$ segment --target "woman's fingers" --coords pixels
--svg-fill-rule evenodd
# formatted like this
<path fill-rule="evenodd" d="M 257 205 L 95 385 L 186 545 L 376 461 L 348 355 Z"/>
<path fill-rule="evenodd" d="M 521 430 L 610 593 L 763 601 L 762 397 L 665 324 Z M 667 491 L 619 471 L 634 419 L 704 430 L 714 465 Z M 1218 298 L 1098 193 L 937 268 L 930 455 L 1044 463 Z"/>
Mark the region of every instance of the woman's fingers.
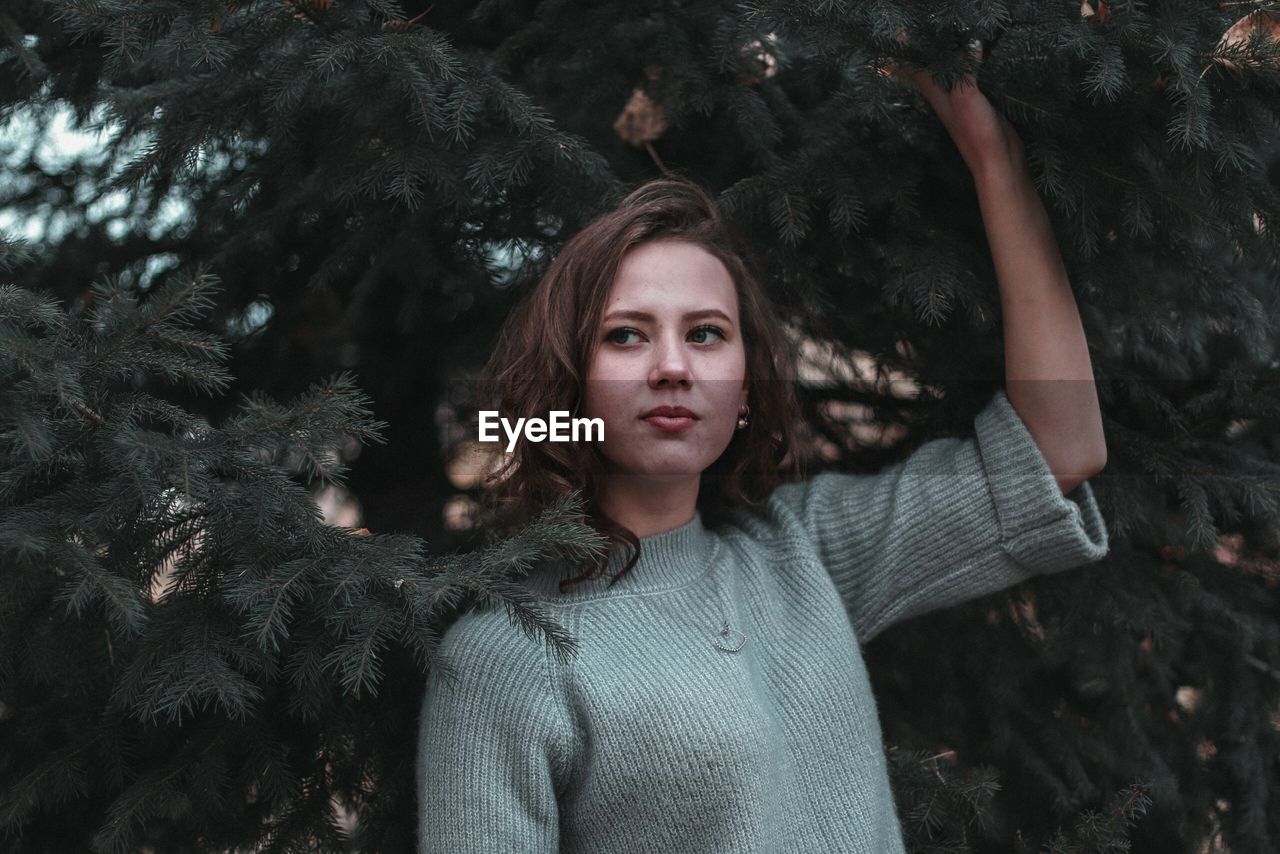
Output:
<path fill-rule="evenodd" d="M 920 75 L 927 75 L 923 70 L 915 68 L 912 64 L 905 60 L 884 59 L 875 66 L 876 73 L 881 76 L 891 77 L 921 85 Z M 979 63 L 985 59 L 985 46 L 980 38 L 975 37 L 966 41 L 966 49 Z M 899 44 L 904 45 L 908 44 L 908 37 L 904 28 L 899 28 L 896 32 L 894 38 Z"/>
<path fill-rule="evenodd" d="M 977 84 L 976 72 L 966 72 L 949 91 L 933 79 L 930 72 L 905 59 L 884 57 L 877 60 L 874 67 L 878 74 L 910 82 L 917 87 L 955 142 L 961 155 L 972 170 L 990 157 L 1006 151 L 1020 150 L 1020 142 L 1010 122 L 995 110 Z M 963 47 L 979 65 L 985 60 L 985 46 L 979 37 L 964 40 Z M 907 45 L 907 35 L 900 28 L 894 38 L 900 44 Z"/>
<path fill-rule="evenodd" d="M 878 75 L 910 81 L 912 72 L 907 62 L 887 58 L 879 61 L 873 67 Z M 908 41 L 908 37 L 904 28 L 899 27 L 894 37 L 899 44 L 905 45 Z"/>
<path fill-rule="evenodd" d="M 915 72 L 906 61 L 900 61 L 891 59 L 887 59 L 880 62 L 874 66 L 876 73 L 881 76 L 911 81 Z"/>

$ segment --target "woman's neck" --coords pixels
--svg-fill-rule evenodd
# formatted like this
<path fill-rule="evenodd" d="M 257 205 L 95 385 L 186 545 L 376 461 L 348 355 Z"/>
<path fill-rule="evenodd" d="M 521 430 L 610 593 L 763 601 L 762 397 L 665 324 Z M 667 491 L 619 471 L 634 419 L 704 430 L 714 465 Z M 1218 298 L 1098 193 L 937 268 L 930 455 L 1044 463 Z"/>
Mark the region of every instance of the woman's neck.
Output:
<path fill-rule="evenodd" d="M 598 502 L 600 510 L 610 518 L 634 532 L 638 538 L 675 529 L 689 522 L 696 512 L 700 478 L 683 476 L 669 478 L 640 476 L 624 474 L 609 474 L 602 479 Z"/>

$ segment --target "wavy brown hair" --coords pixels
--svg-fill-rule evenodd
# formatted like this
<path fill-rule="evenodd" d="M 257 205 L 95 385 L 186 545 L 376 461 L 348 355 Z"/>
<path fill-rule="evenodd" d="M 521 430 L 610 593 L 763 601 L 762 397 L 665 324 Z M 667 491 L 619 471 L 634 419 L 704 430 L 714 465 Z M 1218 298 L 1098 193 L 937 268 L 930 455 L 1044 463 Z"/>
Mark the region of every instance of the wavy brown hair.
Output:
<path fill-rule="evenodd" d="M 651 180 L 631 191 L 616 207 L 592 221 L 568 241 L 535 286 L 508 317 L 478 385 L 478 399 L 507 419 L 545 417 L 554 409 L 578 413 L 586 371 L 598 342 L 598 328 L 606 300 L 623 256 L 639 244 L 659 238 L 686 240 L 703 248 L 723 263 L 735 284 L 746 354 L 750 424 L 735 434 L 724 453 L 703 473 L 697 506 L 713 513 L 728 506 L 757 504 L 780 482 L 799 474 L 792 420 L 796 410 L 789 343 L 783 334 L 779 315 L 764 291 L 756 257 L 705 190 L 682 177 Z M 503 466 L 487 479 L 482 497 L 486 509 L 513 525 L 522 523 L 566 493 L 579 489 L 585 500 L 589 522 L 617 547 L 628 543 L 634 552 L 609 587 L 633 568 L 639 557 L 640 542 L 633 532 L 600 512 L 595 489 L 605 461 L 592 443 L 519 442 Z M 601 577 L 607 553 L 583 574 L 561 582 L 561 587 Z"/>

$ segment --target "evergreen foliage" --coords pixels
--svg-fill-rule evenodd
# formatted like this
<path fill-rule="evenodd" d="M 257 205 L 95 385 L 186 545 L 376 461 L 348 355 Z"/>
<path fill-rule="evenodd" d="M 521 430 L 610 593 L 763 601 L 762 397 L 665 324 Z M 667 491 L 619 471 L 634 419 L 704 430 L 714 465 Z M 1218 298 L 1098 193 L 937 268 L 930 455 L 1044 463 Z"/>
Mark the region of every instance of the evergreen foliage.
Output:
<path fill-rule="evenodd" d="M 215 850 L 261 841 L 271 850 L 359 845 L 381 850 L 410 848 L 413 811 L 397 808 L 411 782 L 411 759 L 396 728 L 412 729 L 415 693 L 432 662 L 440 621 L 470 595 L 487 604 L 508 603 L 532 636 L 541 629 L 558 648 L 573 641 L 508 577 L 551 555 L 584 556 L 601 546 L 571 495 L 513 538 L 466 555 L 430 558 L 418 537 L 388 534 L 362 535 L 324 524 L 307 483 L 341 480 L 346 468 L 339 452 L 349 440 L 378 441 L 381 427 L 349 375 L 337 376 L 284 405 L 253 394 L 218 428 L 155 393 L 156 380 L 181 381 L 210 394 L 227 385 L 226 342 L 194 327 L 217 294 L 214 276 L 173 278 L 144 298 L 114 281 L 93 286 L 91 303 L 67 316 L 55 300 L 11 285 L 0 286 L 0 392 L 4 429 L 0 447 L 0 683 L 5 751 L 0 752 L 0 826 L 7 850 L 180 850 Z M 353 831 L 339 821 L 350 810 L 363 814 Z"/>
<path fill-rule="evenodd" d="M 961 434 L 1001 379 L 1000 302 L 971 179 L 942 127 L 911 88 L 875 73 L 889 59 L 914 61 L 949 83 L 968 71 L 1017 129 L 1063 253 L 1091 349 L 1107 436 L 1108 468 L 1092 481 L 1112 534 L 1105 562 L 896 627 L 867 648 L 907 837 L 915 851 L 1269 851 L 1280 845 L 1280 355 L 1277 351 L 1280 215 L 1280 11 L 1267 2 L 1023 2 L 579 3 L 490 0 L 473 5 L 383 0 L 9 0 L 0 11 L 0 115 L 47 129 L 62 109 L 109 131 L 101 153 L 48 155 L 21 133 L 1 141 L 0 209 L 40 228 L 0 297 L 0 828 L 6 849 L 209 850 L 237 847 L 410 850 L 413 819 L 412 748 L 421 678 L 440 630 L 465 606 L 508 604 L 512 618 L 563 654 L 573 646 L 509 581 L 540 557 L 599 547 L 569 500 L 509 544 L 449 529 L 442 511 L 469 489 L 450 480 L 447 460 L 468 426 L 455 408 L 507 310 L 572 234 L 635 182 L 670 169 L 706 184 L 762 255 L 775 297 L 810 338 L 800 416 L 831 467 L 872 472 L 934 436 Z M 341 481 L 363 502 L 368 538 L 323 523 L 313 503 L 315 485 Z M 974 35 L 988 46 L 981 67 L 961 48 Z M 859 421 L 872 416 L 900 429 L 875 434 Z M 345 477 L 357 442 L 372 443 Z"/>

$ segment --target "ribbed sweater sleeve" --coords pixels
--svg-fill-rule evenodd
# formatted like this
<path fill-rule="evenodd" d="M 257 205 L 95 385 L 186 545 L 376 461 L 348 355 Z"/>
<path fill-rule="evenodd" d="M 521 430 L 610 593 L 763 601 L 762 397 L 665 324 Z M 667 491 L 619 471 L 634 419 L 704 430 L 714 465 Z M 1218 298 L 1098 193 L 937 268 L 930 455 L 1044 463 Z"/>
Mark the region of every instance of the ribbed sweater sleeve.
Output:
<path fill-rule="evenodd" d="M 1098 560 L 1109 551 L 1108 534 L 1091 488 L 1086 481 L 1064 497 L 1038 446 L 1001 389 L 975 418 L 975 436 L 965 439 L 946 437 L 923 443 L 910 457 L 873 475 L 828 473 L 777 488 L 767 503 L 772 516 L 815 543 L 863 644 L 895 622 L 1003 589 L 1039 573 L 1056 572 Z"/>
<path fill-rule="evenodd" d="M 452 674 L 434 666 L 428 678 L 419 726 L 417 769 L 419 813 L 419 851 L 423 854 L 474 852 L 554 852 L 559 850 L 559 820 L 556 793 L 557 772 L 563 767 L 568 718 L 552 689 L 542 646 L 516 630 L 500 610 L 466 612 L 451 625 L 437 649 Z"/>

